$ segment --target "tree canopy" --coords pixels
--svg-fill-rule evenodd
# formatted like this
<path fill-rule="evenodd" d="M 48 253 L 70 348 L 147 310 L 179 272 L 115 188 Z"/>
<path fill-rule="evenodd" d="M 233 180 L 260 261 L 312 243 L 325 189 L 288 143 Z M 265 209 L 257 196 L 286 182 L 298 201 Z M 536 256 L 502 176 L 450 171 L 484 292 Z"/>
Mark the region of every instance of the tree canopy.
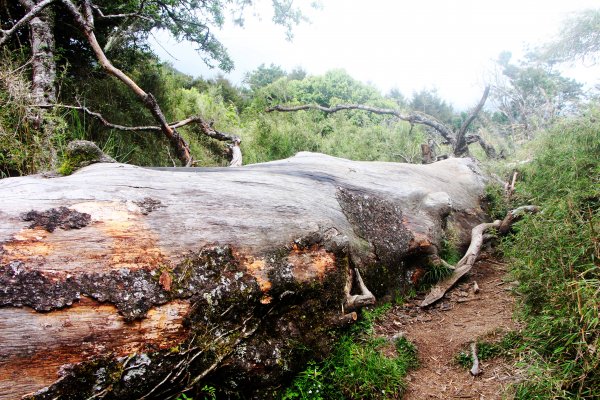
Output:
<path fill-rule="evenodd" d="M 588 9 L 572 16 L 566 20 L 557 38 L 538 49 L 537 57 L 550 63 L 563 62 L 568 62 L 576 60 L 589 60 L 593 62 L 600 62 L 600 9 Z"/>

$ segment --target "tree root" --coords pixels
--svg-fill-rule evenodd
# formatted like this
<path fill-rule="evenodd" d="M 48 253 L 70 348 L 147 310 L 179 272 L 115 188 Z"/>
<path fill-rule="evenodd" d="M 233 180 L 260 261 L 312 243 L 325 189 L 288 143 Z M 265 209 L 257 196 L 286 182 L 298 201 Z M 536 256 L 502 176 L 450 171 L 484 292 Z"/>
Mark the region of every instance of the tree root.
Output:
<path fill-rule="evenodd" d="M 452 275 L 433 287 L 419 307 L 426 307 L 436 302 L 443 297 L 448 290 L 463 276 L 470 271 L 480 253 L 481 247 L 484 241 L 485 231 L 492 228 L 497 228 L 500 233 L 507 233 L 512 224 L 526 213 L 534 213 L 538 211 L 538 207 L 531 205 L 518 207 L 518 208 L 508 212 L 503 221 L 497 220 L 491 223 L 483 223 L 478 225 L 472 229 L 471 239 L 471 243 L 467 251 L 463 257 L 457 264 Z"/>
<path fill-rule="evenodd" d="M 360 294 L 354 295 L 350 294 L 352 286 L 353 275 L 351 271 L 350 273 L 345 287 L 346 299 L 343 307 L 346 311 L 357 309 L 367 305 L 371 305 L 375 304 L 376 300 L 375 296 L 371 293 L 364 283 L 357 268 L 353 268 L 354 273 Z"/>

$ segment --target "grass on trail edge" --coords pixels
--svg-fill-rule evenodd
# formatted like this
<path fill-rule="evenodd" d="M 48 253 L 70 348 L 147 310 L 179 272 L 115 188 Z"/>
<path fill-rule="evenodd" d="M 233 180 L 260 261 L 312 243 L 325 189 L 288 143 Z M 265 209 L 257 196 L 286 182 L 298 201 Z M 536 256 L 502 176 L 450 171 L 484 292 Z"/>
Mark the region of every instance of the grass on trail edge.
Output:
<path fill-rule="evenodd" d="M 511 274 L 519 284 L 516 289 L 520 302 L 518 309 L 519 317 L 525 324 L 522 342 L 517 351 L 519 361 L 516 366 L 527 374 L 516 390 L 516 399 L 600 399 L 600 131 L 600 109 L 593 109 L 585 116 L 562 122 L 536 140 L 535 160 L 521 168 L 521 178 L 510 206 L 533 204 L 540 206 L 541 213 L 527 216 L 514 227 L 515 234 L 506 238 L 500 247 L 511 264 Z"/>
<path fill-rule="evenodd" d="M 390 344 L 386 339 L 373 337 L 373 323 L 389 309 L 389 305 L 383 305 L 370 311 L 363 308 L 361 321 L 351 328 L 349 332 L 342 337 L 331 355 L 321 362 L 311 362 L 294 380 L 282 396 L 283 400 L 298 399 L 302 400 L 337 399 L 400 399 L 405 391 L 406 384 L 404 379 L 409 370 L 417 366 L 417 352 L 413 344 L 403 337 L 398 338 L 393 342 L 397 353 L 396 357 L 388 357 L 381 350 Z"/>

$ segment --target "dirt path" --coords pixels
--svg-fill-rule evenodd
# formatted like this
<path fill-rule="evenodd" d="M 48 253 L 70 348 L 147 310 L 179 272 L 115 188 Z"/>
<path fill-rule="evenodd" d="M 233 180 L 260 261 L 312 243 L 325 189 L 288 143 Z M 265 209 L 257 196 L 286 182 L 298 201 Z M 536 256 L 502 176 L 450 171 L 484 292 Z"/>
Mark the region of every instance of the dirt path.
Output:
<path fill-rule="evenodd" d="M 510 283 L 505 283 L 503 279 L 506 273 L 506 266 L 491 259 L 478 262 L 466 277 L 432 308 L 421 310 L 417 306 L 424 296 L 416 298 L 406 305 L 394 308 L 382 324 L 376 327 L 376 333 L 390 337 L 402 333 L 418 348 L 420 367 L 409 375 L 405 400 L 440 399 L 500 399 L 508 397 L 506 392 L 508 385 L 516 380 L 509 361 L 500 358 L 481 362 L 483 374 L 477 377 L 472 377 L 467 370 L 457 365 L 453 359 L 462 350 L 466 350 L 474 339 L 484 337 L 491 341 L 502 336 L 504 332 L 518 328 L 512 318 L 514 300 L 509 290 Z M 475 280 L 481 289 L 475 294 L 472 287 Z"/>

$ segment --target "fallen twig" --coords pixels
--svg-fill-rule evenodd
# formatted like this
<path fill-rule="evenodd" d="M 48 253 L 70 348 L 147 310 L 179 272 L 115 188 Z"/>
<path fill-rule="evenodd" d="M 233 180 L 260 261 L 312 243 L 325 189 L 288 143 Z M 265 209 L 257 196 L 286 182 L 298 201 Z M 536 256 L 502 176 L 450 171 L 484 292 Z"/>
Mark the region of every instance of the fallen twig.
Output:
<path fill-rule="evenodd" d="M 472 342 L 471 345 L 471 349 L 472 355 L 473 365 L 470 371 L 471 376 L 476 376 L 480 375 L 482 371 L 480 370 L 479 366 L 479 362 L 477 354 L 477 349 L 476 342 Z"/>

